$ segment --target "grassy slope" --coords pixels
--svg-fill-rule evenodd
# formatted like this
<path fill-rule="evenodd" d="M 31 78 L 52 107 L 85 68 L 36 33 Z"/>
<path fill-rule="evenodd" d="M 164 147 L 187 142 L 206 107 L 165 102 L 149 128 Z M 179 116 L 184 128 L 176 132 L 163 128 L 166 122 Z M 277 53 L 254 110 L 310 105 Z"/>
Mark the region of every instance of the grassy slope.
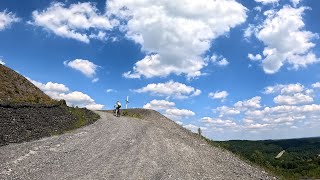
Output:
<path fill-rule="evenodd" d="M 57 102 L 53 100 L 50 97 L 45 94 L 38 88 L 24 77 L 16 72 L 7 67 L 0 64 L 0 103 L 21 103 L 42 104 L 51 104 Z"/>
<path fill-rule="evenodd" d="M 224 148 L 258 165 L 263 167 L 272 172 L 285 179 L 315 178 L 320 178 L 320 138 L 306 138 L 302 139 L 275 140 L 257 141 L 233 141 L 213 142 L 214 144 Z M 275 157 L 281 150 L 286 150 L 283 156 L 279 159 L 275 159 Z"/>

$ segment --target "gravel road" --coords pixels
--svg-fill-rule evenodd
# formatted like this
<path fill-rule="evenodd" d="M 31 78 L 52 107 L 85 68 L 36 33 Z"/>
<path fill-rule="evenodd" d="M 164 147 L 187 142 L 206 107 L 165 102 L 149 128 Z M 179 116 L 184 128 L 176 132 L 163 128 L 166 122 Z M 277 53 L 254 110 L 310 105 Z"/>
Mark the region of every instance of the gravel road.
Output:
<path fill-rule="evenodd" d="M 242 161 L 230 153 L 219 148 L 210 146 L 206 142 L 158 113 L 154 111 L 139 109 L 139 113 L 143 114 L 144 118 L 140 119 L 125 117 L 118 118 L 107 112 L 98 112 L 102 118 L 93 124 L 62 135 L 45 138 L 39 140 L 17 144 L 12 144 L 0 147 L 0 179 L 42 180 L 61 179 L 82 179 L 84 180 L 97 179 L 179 179 L 183 180 L 190 179 L 273 179 L 267 173 Z"/>

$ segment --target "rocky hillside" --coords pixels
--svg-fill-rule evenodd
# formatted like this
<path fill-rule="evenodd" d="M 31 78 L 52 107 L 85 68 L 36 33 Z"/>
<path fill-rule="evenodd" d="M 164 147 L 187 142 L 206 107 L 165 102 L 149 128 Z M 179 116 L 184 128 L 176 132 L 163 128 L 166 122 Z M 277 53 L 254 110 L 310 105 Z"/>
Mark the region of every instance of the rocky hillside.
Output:
<path fill-rule="evenodd" d="M 73 129 L 92 123 L 100 117 L 98 115 L 89 110 L 80 108 L 72 108 L 67 106 L 64 100 L 58 101 L 52 99 L 44 93 L 24 77 L 16 72 L 0 64 L 0 141 L 0 146 L 1 146 L 11 143 L 17 143 L 37 139 L 43 137 L 61 133 Z"/>

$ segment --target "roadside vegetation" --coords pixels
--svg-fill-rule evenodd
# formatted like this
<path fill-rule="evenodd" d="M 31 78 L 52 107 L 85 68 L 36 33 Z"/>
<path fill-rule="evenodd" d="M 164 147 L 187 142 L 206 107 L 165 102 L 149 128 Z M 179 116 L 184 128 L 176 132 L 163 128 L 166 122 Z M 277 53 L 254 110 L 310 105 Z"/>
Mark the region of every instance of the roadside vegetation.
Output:
<path fill-rule="evenodd" d="M 85 108 L 71 107 L 65 106 L 66 110 L 70 112 L 75 118 L 76 116 L 76 120 L 73 125 L 73 129 L 79 128 L 86 125 L 91 124 L 101 118 L 100 117 L 98 114 L 97 114 Z"/>

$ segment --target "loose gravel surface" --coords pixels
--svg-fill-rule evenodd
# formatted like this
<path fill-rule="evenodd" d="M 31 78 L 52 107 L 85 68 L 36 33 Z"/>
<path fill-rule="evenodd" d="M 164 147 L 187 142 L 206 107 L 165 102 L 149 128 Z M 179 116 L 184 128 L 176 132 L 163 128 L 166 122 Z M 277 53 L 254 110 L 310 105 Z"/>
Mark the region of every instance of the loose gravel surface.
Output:
<path fill-rule="evenodd" d="M 7 105 L 0 104 L 0 147 L 7 144 L 12 143 L 19 143 L 47 137 L 53 134 L 60 134 L 69 130 L 74 129 L 80 126 L 80 125 L 91 124 L 97 120 L 96 114 L 89 110 L 82 108 L 71 108 L 64 105 L 40 105 L 42 106 L 34 105 L 12 105 L 5 106 Z M 81 116 L 85 118 L 77 119 Z"/>
<path fill-rule="evenodd" d="M 123 117 L 118 118 L 107 112 L 98 112 L 102 118 L 93 124 L 59 136 L 55 136 L 35 141 L 18 144 L 11 144 L 0 147 L 0 179 L 43 180 L 60 179 L 82 179 L 84 180 L 97 179 L 179 179 L 183 180 L 190 179 L 275 179 L 260 169 L 252 166 L 242 161 L 229 152 L 209 145 L 203 140 L 156 112 L 149 110 L 136 109 L 135 111 L 142 114 L 144 118 L 142 119 Z"/>

